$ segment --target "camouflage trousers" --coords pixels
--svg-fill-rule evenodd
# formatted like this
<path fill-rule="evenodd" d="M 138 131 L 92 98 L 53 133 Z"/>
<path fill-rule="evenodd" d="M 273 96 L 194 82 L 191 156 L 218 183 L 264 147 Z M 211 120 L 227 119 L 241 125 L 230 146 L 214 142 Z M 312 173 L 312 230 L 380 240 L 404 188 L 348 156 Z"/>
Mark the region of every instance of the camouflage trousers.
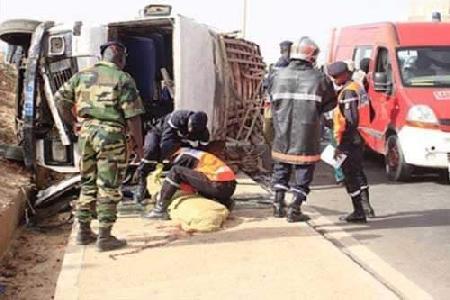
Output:
<path fill-rule="evenodd" d="M 76 216 L 80 222 L 90 222 L 92 216 L 90 208 L 91 202 L 97 201 L 97 213 L 100 227 L 109 227 L 117 220 L 117 203 L 122 199 L 122 195 L 120 191 L 120 185 L 123 179 L 126 168 L 126 141 L 123 128 L 119 127 L 115 127 L 96 120 L 84 121 L 80 131 L 79 146 L 81 157 L 80 167 L 81 179 L 81 191 L 76 210 Z"/>

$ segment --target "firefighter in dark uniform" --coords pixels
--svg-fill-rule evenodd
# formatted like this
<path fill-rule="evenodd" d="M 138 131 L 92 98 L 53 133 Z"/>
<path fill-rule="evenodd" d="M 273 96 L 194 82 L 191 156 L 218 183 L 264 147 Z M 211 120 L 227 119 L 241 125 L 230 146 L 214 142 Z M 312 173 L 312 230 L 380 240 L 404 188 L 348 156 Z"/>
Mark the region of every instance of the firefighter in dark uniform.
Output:
<path fill-rule="evenodd" d="M 287 40 L 282 42 L 279 45 L 280 49 L 280 53 L 281 55 L 279 59 L 275 65 L 276 68 L 283 68 L 288 66 L 289 65 L 290 53 L 290 49 L 293 43 L 290 41 Z"/>
<path fill-rule="evenodd" d="M 345 177 L 344 181 L 347 191 L 351 198 L 354 211 L 343 219 L 348 222 L 366 222 L 366 216 L 374 216 L 374 211 L 369 202 L 369 187 L 367 182 L 367 178 L 364 172 L 362 162 L 363 157 L 362 148 L 362 139 L 358 131 L 359 121 L 359 109 L 360 105 L 367 102 L 367 94 L 364 88 L 361 84 L 351 80 L 352 75 L 347 66 L 344 62 L 337 62 L 328 66 L 327 70 L 330 75 L 338 86 L 343 86 L 338 96 L 338 105 L 334 111 L 333 116 L 333 133 L 337 144 L 335 152 L 336 157 L 343 153 L 347 156 L 342 165 L 342 169 Z"/>
<path fill-rule="evenodd" d="M 202 111 L 177 110 L 168 115 L 146 134 L 144 141 L 144 158 L 141 162 L 137 170 L 138 174 L 138 187 L 134 196 L 134 200 L 141 203 L 146 197 L 146 178 L 149 173 L 155 169 L 156 164 L 171 157 L 176 151 L 182 147 L 188 147 L 200 149 L 204 149 L 208 146 L 210 135 L 207 126 L 208 119 L 206 113 Z"/>
<path fill-rule="evenodd" d="M 275 197 L 273 204 L 275 217 L 287 217 L 287 222 L 296 222 L 305 221 L 309 218 L 301 212 L 301 205 L 305 201 L 310 190 L 309 186 L 313 178 L 315 163 L 320 160 L 321 114 L 334 108 L 336 104 L 336 96 L 331 80 L 322 72 L 315 68 L 315 63 L 320 48 L 308 37 L 303 37 L 291 46 L 290 61 L 288 66 L 277 71 L 270 89 L 274 130 L 275 134 L 272 149 L 272 157 L 275 163 L 272 181 Z M 287 191 L 291 191 L 293 196 L 289 203 L 285 203 L 285 195 Z M 292 171 L 295 171 L 295 185 L 289 186 Z"/>

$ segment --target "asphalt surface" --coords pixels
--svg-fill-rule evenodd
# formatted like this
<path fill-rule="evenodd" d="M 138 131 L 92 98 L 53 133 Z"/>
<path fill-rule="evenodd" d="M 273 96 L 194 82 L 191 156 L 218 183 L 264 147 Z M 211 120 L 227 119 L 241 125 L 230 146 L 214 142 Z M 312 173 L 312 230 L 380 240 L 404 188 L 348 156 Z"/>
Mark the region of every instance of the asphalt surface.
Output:
<path fill-rule="evenodd" d="M 407 183 L 394 183 L 386 180 L 382 159 L 375 157 L 368 157 L 365 162 L 366 172 L 370 185 L 371 202 L 377 214 L 377 218 L 369 220 L 369 224 L 356 226 L 339 221 L 339 217 L 351 211 L 351 204 L 344 188 L 333 185 L 334 181 L 331 168 L 322 164 L 318 164 L 313 185 L 313 191 L 310 196 L 307 205 L 327 217 L 378 256 L 397 271 L 405 276 L 416 285 L 430 294 L 436 299 L 449 299 L 450 291 L 450 185 L 440 182 L 436 176 L 420 175 Z M 316 230 L 337 230 L 324 227 Z"/>

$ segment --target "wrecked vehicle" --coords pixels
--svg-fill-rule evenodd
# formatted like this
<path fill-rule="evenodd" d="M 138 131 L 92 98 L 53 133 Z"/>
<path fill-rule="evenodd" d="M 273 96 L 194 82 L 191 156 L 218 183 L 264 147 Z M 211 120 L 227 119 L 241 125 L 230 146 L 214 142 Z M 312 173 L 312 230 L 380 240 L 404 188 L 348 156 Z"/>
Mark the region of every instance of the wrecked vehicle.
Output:
<path fill-rule="evenodd" d="M 265 69 L 258 45 L 230 35 L 217 33 L 209 27 L 184 16 L 172 14 L 171 5 L 147 5 L 139 18 L 127 21 L 115 22 L 99 26 L 87 26 L 78 21 L 69 26 L 56 24 L 52 21 L 10 20 L 0 23 L 0 39 L 9 44 L 8 61 L 16 65 L 19 71 L 16 100 L 16 128 L 19 141 L 22 147 L 25 165 L 32 169 L 42 167 L 63 173 L 78 173 L 79 155 L 76 144 L 71 143 L 65 127 L 55 108 L 53 96 L 60 86 L 79 70 L 91 65 L 99 60 L 99 46 L 109 40 L 119 40 L 128 47 L 127 70 L 134 78 L 147 110 L 145 120 L 148 124 L 174 109 L 204 110 L 209 116 L 209 127 L 213 140 L 249 144 L 262 143 L 261 94 L 261 84 Z"/>

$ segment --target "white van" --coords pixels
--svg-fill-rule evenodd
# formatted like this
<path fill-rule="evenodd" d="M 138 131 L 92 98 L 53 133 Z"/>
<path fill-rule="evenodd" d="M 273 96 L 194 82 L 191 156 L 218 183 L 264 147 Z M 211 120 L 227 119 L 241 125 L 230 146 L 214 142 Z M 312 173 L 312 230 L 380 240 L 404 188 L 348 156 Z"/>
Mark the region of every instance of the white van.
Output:
<path fill-rule="evenodd" d="M 53 93 L 77 71 L 93 64 L 99 59 L 99 46 L 109 40 L 119 40 L 127 46 L 128 54 L 126 70 L 134 77 L 143 99 L 150 111 L 168 107 L 162 98 L 163 85 L 173 101 L 172 107 L 161 115 L 173 109 L 205 110 L 209 117 L 209 127 L 214 140 L 241 140 L 244 136 L 247 140 L 253 136 L 244 132 L 248 128 L 245 118 L 251 117 L 250 110 L 255 111 L 260 102 L 261 86 L 265 68 L 258 45 L 231 36 L 219 34 L 207 26 L 180 15 L 172 15 L 170 5 L 149 5 L 144 9 L 141 17 L 133 20 L 111 23 L 101 26 L 85 26 L 80 21 L 68 26 L 45 22 L 22 20 L 8 20 L 0 25 L 0 38 L 9 44 L 14 53 L 8 56 L 11 62 L 16 63 L 19 70 L 17 100 L 17 132 L 24 154 L 25 165 L 29 167 L 42 166 L 58 172 L 77 172 L 79 156 L 76 145 L 71 143 L 54 105 Z M 156 116 L 146 116 L 149 122 Z"/>

